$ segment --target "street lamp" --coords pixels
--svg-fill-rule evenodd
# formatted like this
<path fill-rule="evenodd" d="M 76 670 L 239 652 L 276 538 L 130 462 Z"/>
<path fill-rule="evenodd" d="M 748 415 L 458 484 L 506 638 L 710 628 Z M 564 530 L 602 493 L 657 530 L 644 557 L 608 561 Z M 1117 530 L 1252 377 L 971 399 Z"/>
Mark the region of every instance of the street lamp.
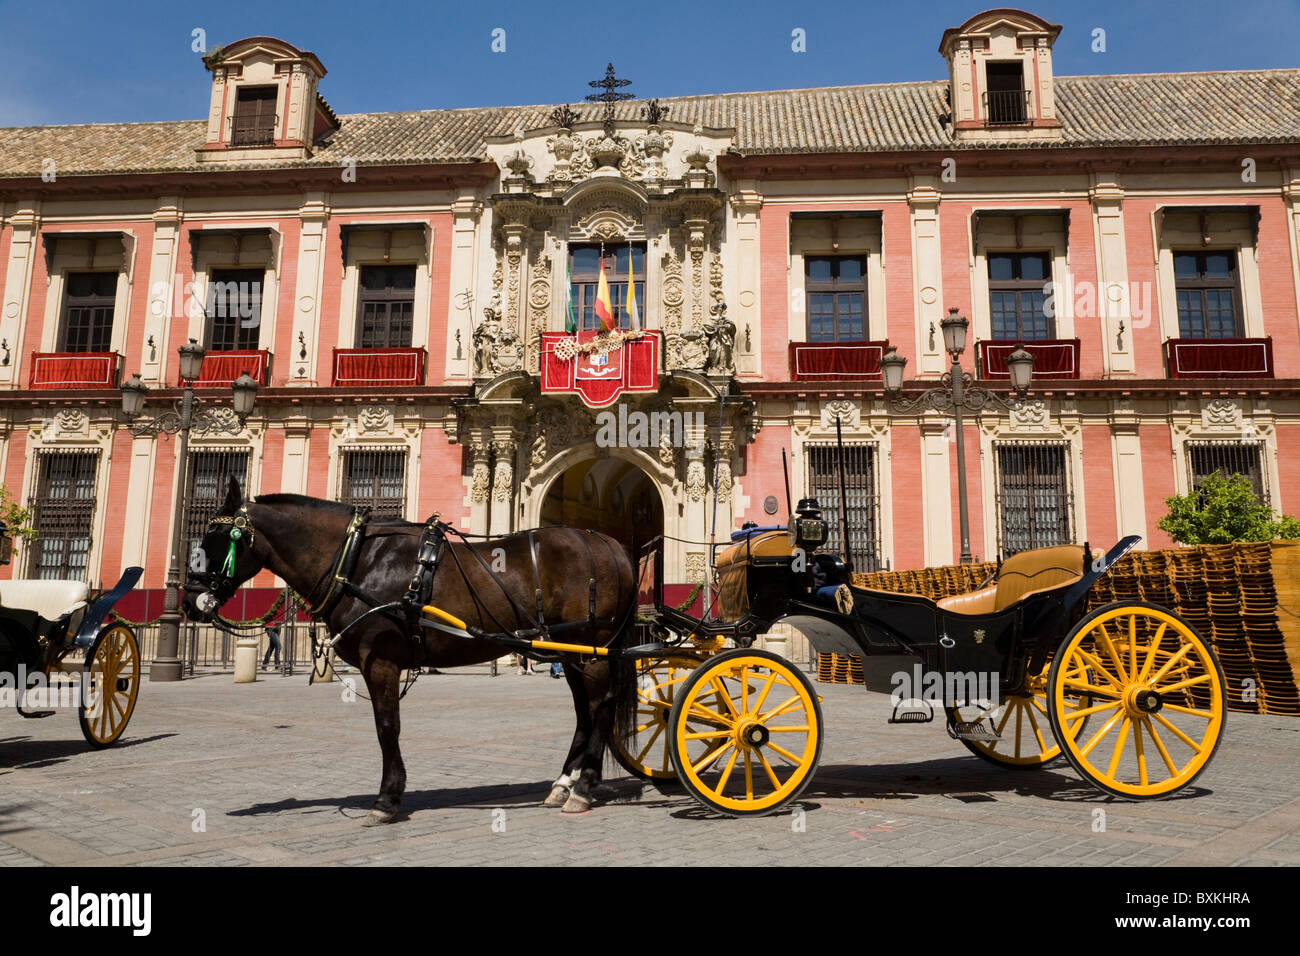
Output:
<path fill-rule="evenodd" d="M 180 557 L 185 500 L 189 434 L 239 434 L 256 401 L 257 382 L 244 371 L 233 383 L 233 408 L 207 408 L 194 394 L 193 383 L 200 376 L 205 350 L 194 339 L 179 348 L 181 377 L 184 391 L 171 410 L 151 419 L 138 421 L 149 390 L 137 374 L 122 385 L 122 408 L 132 436 L 179 434 L 179 465 L 177 469 L 170 551 L 163 610 L 159 620 L 159 635 L 156 656 L 151 664 L 150 680 L 171 682 L 181 680 L 182 666 L 179 656 L 179 622 Z"/>
<path fill-rule="evenodd" d="M 914 399 L 902 399 L 903 377 L 907 360 L 892 347 L 880 362 L 885 392 L 895 412 L 904 414 L 916 409 L 930 409 L 942 412 L 951 411 L 954 417 L 959 493 L 959 511 L 962 565 L 971 562 L 963 425 L 963 409 L 978 412 L 990 404 L 1013 410 L 1022 407 L 1032 379 L 1034 356 L 1022 347 L 1018 347 L 1006 359 L 1015 398 L 1009 401 L 983 387 L 975 385 L 973 377 L 961 368 L 960 359 L 966 345 L 969 321 L 953 307 L 940 323 L 945 349 L 951 358 L 951 368 L 941 376 L 939 385 L 929 388 Z"/>

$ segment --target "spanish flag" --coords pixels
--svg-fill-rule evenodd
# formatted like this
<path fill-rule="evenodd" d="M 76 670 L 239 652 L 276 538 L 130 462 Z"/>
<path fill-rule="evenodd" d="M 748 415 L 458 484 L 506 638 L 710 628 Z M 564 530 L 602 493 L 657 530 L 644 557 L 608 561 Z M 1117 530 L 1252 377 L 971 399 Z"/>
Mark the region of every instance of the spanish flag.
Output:
<path fill-rule="evenodd" d="M 641 323 L 635 295 L 635 278 L 632 261 L 631 250 L 629 246 L 629 269 L 626 311 L 629 317 L 631 330 L 641 330 Z"/>
<path fill-rule="evenodd" d="M 604 260 L 602 256 L 597 293 L 594 310 L 601 323 L 602 329 L 608 331 L 614 328 L 613 316 L 608 282 L 606 276 Z"/>

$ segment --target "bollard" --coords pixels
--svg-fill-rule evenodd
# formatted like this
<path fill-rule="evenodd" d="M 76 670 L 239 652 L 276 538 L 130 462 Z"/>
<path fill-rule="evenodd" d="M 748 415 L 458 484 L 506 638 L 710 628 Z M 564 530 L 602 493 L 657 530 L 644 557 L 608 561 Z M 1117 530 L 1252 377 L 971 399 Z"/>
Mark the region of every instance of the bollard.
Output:
<path fill-rule="evenodd" d="M 244 637 L 237 640 L 234 657 L 235 670 L 234 675 L 234 683 L 242 683 L 255 682 L 257 678 L 257 673 L 259 642 L 256 638 Z"/>

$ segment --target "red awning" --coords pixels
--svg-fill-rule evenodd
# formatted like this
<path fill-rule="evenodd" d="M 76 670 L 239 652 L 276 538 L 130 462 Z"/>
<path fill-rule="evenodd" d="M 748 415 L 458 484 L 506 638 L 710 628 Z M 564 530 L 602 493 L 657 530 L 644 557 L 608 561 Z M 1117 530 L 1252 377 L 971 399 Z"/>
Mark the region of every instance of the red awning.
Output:
<path fill-rule="evenodd" d="M 1023 343 L 1011 340 L 989 340 L 978 342 L 981 372 L 984 379 L 1010 379 L 1009 371 L 1006 360 L 1009 355 L 1021 346 L 1034 356 L 1033 379 L 1079 379 L 1080 339 L 1058 340 L 1039 340 Z"/>
<path fill-rule="evenodd" d="M 354 387 L 417 386 L 423 384 L 425 350 L 421 348 L 392 348 L 352 349 L 334 349 L 333 376 L 333 386 Z"/>
<path fill-rule="evenodd" d="M 242 374 L 246 373 L 260 385 L 266 385 L 269 356 L 266 350 L 232 350 L 206 353 L 197 385 L 230 385 Z"/>
<path fill-rule="evenodd" d="M 1169 339 L 1166 344 L 1169 373 L 1171 378 L 1274 378 L 1274 371 L 1271 338 L 1235 339 Z"/>
<path fill-rule="evenodd" d="M 791 381 L 814 380 L 852 380 L 877 379 L 881 377 L 880 361 L 888 347 L 888 341 L 872 341 L 868 342 L 792 342 L 789 346 L 789 369 Z"/>
<path fill-rule="evenodd" d="M 36 389 L 115 388 L 119 357 L 116 352 L 86 352 L 82 353 L 33 353 L 28 387 Z"/>

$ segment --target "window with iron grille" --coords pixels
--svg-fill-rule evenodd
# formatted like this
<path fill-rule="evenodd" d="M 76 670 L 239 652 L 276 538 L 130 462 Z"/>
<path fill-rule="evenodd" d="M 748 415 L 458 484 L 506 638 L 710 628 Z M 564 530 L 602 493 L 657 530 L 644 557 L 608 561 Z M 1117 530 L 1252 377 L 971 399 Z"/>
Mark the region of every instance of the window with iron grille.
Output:
<path fill-rule="evenodd" d="M 38 458 L 36 495 L 32 505 L 32 526 L 37 533 L 29 550 L 28 576 L 41 579 L 88 581 L 88 562 L 92 542 L 91 527 L 95 511 L 98 452 L 42 452 Z"/>
<path fill-rule="evenodd" d="M 1198 490 L 1206 476 L 1216 472 L 1226 476 L 1240 474 L 1248 478 L 1257 497 L 1264 502 L 1268 502 L 1267 487 L 1264 479 L 1262 446 L 1260 442 L 1205 441 L 1187 443 L 1188 467 L 1193 491 Z"/>
<path fill-rule="evenodd" d="M 1055 338 L 1054 322 L 1046 313 L 1046 285 L 1052 278 L 1050 257 L 1048 253 L 989 253 L 988 264 L 992 338 L 1025 342 Z"/>
<path fill-rule="evenodd" d="M 1069 445 L 1061 443 L 996 443 L 995 448 L 997 475 L 998 548 L 1004 557 L 1024 550 L 1073 543 L 1072 498 L 1069 476 Z"/>
<path fill-rule="evenodd" d="M 808 342 L 866 341 L 866 327 L 864 319 L 864 305 L 866 293 L 865 260 L 863 256 L 810 256 L 805 258 L 805 279 L 808 315 Z"/>
<path fill-rule="evenodd" d="M 878 486 L 877 477 L 877 446 L 873 444 L 846 444 L 844 450 L 845 490 L 850 557 L 855 571 L 865 572 L 879 570 L 882 565 L 880 554 Z M 804 444 L 807 466 L 807 494 L 817 499 L 827 525 L 828 539 L 823 551 L 843 553 L 840 542 L 839 458 L 837 444 Z"/>
<path fill-rule="evenodd" d="M 1191 252 L 1175 252 L 1173 256 L 1180 337 L 1184 338 L 1213 339 L 1243 337 L 1242 314 L 1235 250 L 1208 250 Z"/>
<path fill-rule="evenodd" d="M 261 146 L 274 144 L 276 123 L 276 106 L 278 90 L 277 86 L 241 87 L 238 92 L 233 121 L 232 146 Z"/>
<path fill-rule="evenodd" d="M 105 352 L 110 350 L 113 324 L 118 274 L 110 272 L 88 272 L 67 274 L 63 318 L 58 351 L 75 353 L 90 352 Z"/>
<path fill-rule="evenodd" d="M 202 539 L 212 518 L 216 516 L 225 498 L 232 477 L 239 482 L 241 490 L 247 495 L 250 451 L 244 450 L 229 450 L 194 451 L 190 453 L 182 558 L 186 563 L 193 545 Z"/>
<path fill-rule="evenodd" d="M 406 448 L 396 449 L 348 449 L 341 453 L 338 501 L 358 507 L 370 507 L 375 516 L 403 518 L 405 510 Z"/>
<path fill-rule="evenodd" d="M 416 268 L 413 264 L 387 266 L 365 266 L 361 268 L 357 348 L 410 347 L 412 342 L 415 278 Z"/>
<path fill-rule="evenodd" d="M 259 341 L 263 269 L 215 269 L 210 273 L 207 290 L 207 311 L 208 323 L 206 348 L 210 351 L 226 351 L 258 348 Z"/>
<path fill-rule="evenodd" d="M 605 248 L 597 245 L 584 245 L 572 244 L 570 248 L 570 282 L 572 313 L 577 321 L 579 330 L 599 330 L 602 326 L 595 310 L 600 270 L 603 261 L 609 293 L 614 326 L 623 329 L 631 329 L 631 318 L 627 310 L 629 275 L 635 283 L 636 301 L 643 328 L 646 307 L 645 288 L 645 244 L 627 244 Z"/>

